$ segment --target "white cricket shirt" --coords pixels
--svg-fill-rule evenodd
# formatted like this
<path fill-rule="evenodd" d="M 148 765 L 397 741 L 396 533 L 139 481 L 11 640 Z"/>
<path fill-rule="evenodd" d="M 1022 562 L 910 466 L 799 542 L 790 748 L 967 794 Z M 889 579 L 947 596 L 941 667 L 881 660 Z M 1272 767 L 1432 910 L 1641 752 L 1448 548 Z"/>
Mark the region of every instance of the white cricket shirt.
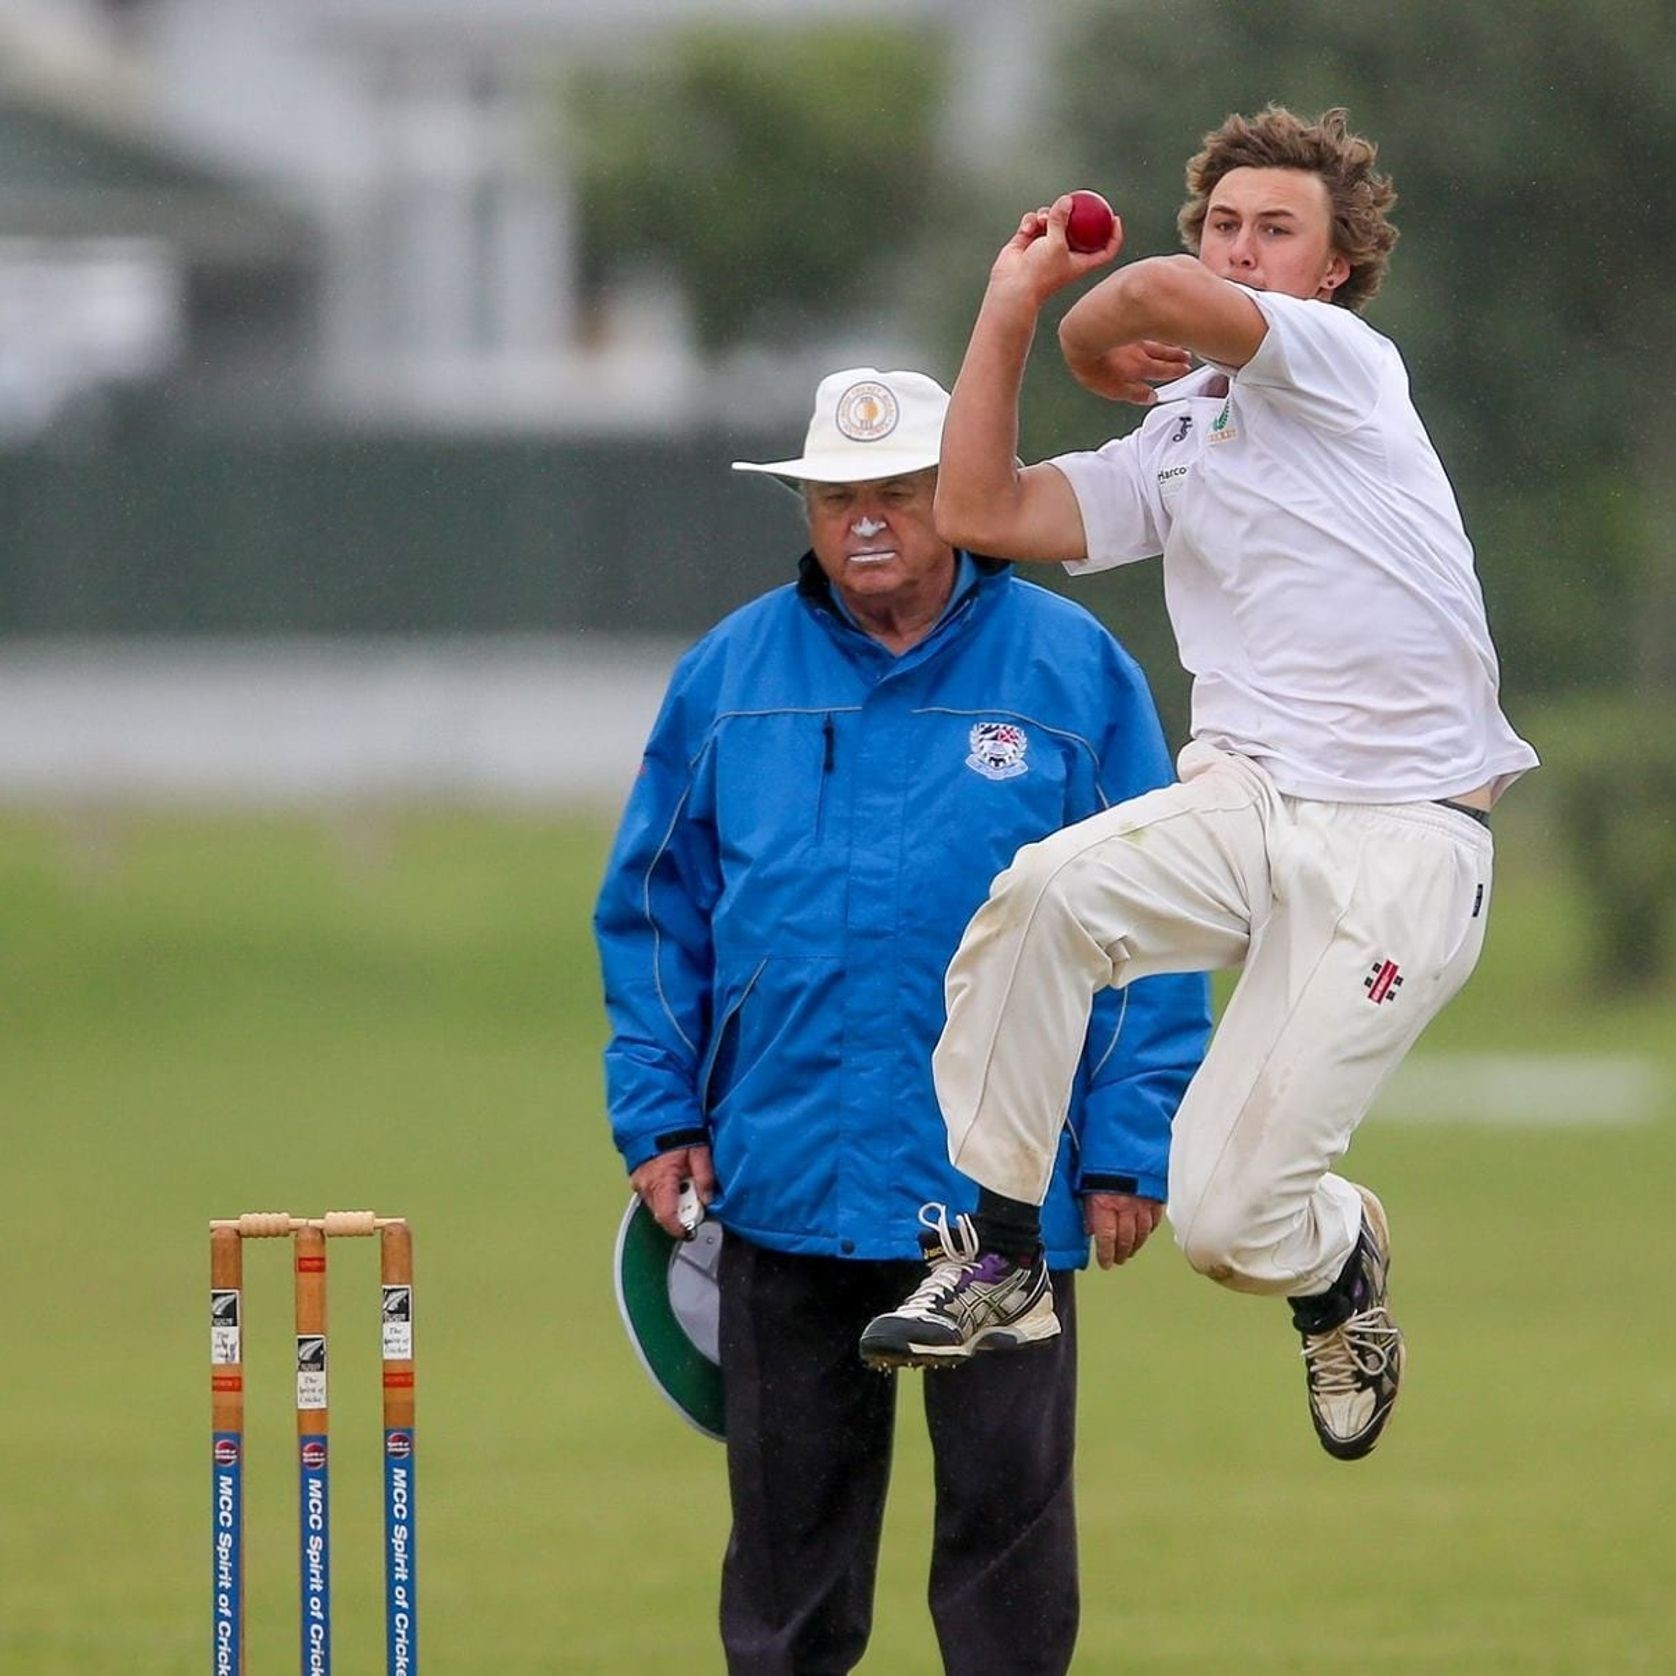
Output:
<path fill-rule="evenodd" d="M 1493 782 L 1495 796 L 1538 759 L 1500 712 L 1497 667 L 1469 542 L 1448 480 L 1410 398 L 1406 370 L 1394 345 L 1345 307 L 1252 290 L 1269 328 L 1252 361 L 1236 371 L 1207 366 L 1159 391 L 1159 402 L 1136 431 L 1099 449 L 1052 459 L 1076 493 L 1087 537 L 1088 556 L 1065 567 L 1078 574 L 1163 554 L 1165 597 L 1184 666 L 1192 674 L 1192 735 L 1260 762 L 1284 794 L 1345 802 L 1401 802 L 1453 796 Z"/>

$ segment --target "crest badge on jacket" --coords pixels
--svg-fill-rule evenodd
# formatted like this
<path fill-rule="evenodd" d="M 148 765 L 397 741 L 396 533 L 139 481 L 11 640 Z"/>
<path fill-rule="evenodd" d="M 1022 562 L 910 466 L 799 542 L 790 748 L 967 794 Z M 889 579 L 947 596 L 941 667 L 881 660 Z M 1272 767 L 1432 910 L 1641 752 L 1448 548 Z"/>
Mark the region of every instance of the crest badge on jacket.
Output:
<path fill-rule="evenodd" d="M 1015 778 L 1025 773 L 1029 767 L 1025 759 L 1029 739 L 1023 729 L 1011 722 L 986 721 L 974 725 L 969 736 L 970 753 L 966 759 L 967 766 L 986 778 L 999 781 Z"/>

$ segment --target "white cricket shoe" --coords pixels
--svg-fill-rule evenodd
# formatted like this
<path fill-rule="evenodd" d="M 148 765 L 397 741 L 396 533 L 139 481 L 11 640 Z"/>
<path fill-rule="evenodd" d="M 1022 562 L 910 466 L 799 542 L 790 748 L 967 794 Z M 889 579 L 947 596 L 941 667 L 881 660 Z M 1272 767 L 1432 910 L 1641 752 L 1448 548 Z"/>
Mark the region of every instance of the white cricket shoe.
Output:
<path fill-rule="evenodd" d="M 1357 1186 L 1363 1201 L 1363 1221 L 1358 1243 L 1344 1274 L 1327 1295 L 1293 1299 L 1294 1321 L 1302 1334 L 1310 1412 L 1317 1435 L 1325 1451 L 1340 1461 L 1362 1458 L 1372 1451 L 1391 1417 L 1407 1355 L 1402 1333 L 1390 1316 L 1387 1300 L 1390 1242 L 1386 1217 L 1379 1199 L 1370 1190 Z M 1348 1300 L 1350 1312 L 1329 1325 L 1330 1317 Z"/>
<path fill-rule="evenodd" d="M 898 1309 L 872 1319 L 860 1338 L 860 1355 L 866 1363 L 877 1368 L 954 1366 L 981 1351 L 1012 1349 L 1051 1338 L 1061 1332 L 1045 1261 L 1041 1255 L 1026 1265 L 997 1253 L 980 1251 L 970 1217 L 958 1215 L 951 1229 L 944 1206 L 927 1205 L 921 1208 L 920 1221 L 933 1232 L 924 1238 L 928 1275 Z"/>

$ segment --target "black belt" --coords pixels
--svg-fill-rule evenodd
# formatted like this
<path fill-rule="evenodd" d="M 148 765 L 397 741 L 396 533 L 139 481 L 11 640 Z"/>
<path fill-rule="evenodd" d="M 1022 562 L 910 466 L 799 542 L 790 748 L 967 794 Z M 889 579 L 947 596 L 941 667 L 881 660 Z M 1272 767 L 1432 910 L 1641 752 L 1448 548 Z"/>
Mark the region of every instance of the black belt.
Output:
<path fill-rule="evenodd" d="M 1489 812 L 1451 799 L 1444 798 L 1432 800 L 1440 805 L 1465 815 L 1487 827 L 1490 825 Z"/>

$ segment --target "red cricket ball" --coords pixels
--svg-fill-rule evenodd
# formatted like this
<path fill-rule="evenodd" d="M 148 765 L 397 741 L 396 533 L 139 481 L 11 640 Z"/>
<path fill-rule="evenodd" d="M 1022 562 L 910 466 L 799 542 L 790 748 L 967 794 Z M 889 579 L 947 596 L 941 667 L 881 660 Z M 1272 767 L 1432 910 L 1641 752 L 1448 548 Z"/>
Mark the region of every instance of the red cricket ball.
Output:
<path fill-rule="evenodd" d="M 1102 250 L 1110 238 L 1115 224 L 1114 212 L 1102 195 L 1090 190 L 1078 190 L 1071 194 L 1071 206 L 1066 226 L 1067 243 L 1072 252 L 1091 253 Z"/>

